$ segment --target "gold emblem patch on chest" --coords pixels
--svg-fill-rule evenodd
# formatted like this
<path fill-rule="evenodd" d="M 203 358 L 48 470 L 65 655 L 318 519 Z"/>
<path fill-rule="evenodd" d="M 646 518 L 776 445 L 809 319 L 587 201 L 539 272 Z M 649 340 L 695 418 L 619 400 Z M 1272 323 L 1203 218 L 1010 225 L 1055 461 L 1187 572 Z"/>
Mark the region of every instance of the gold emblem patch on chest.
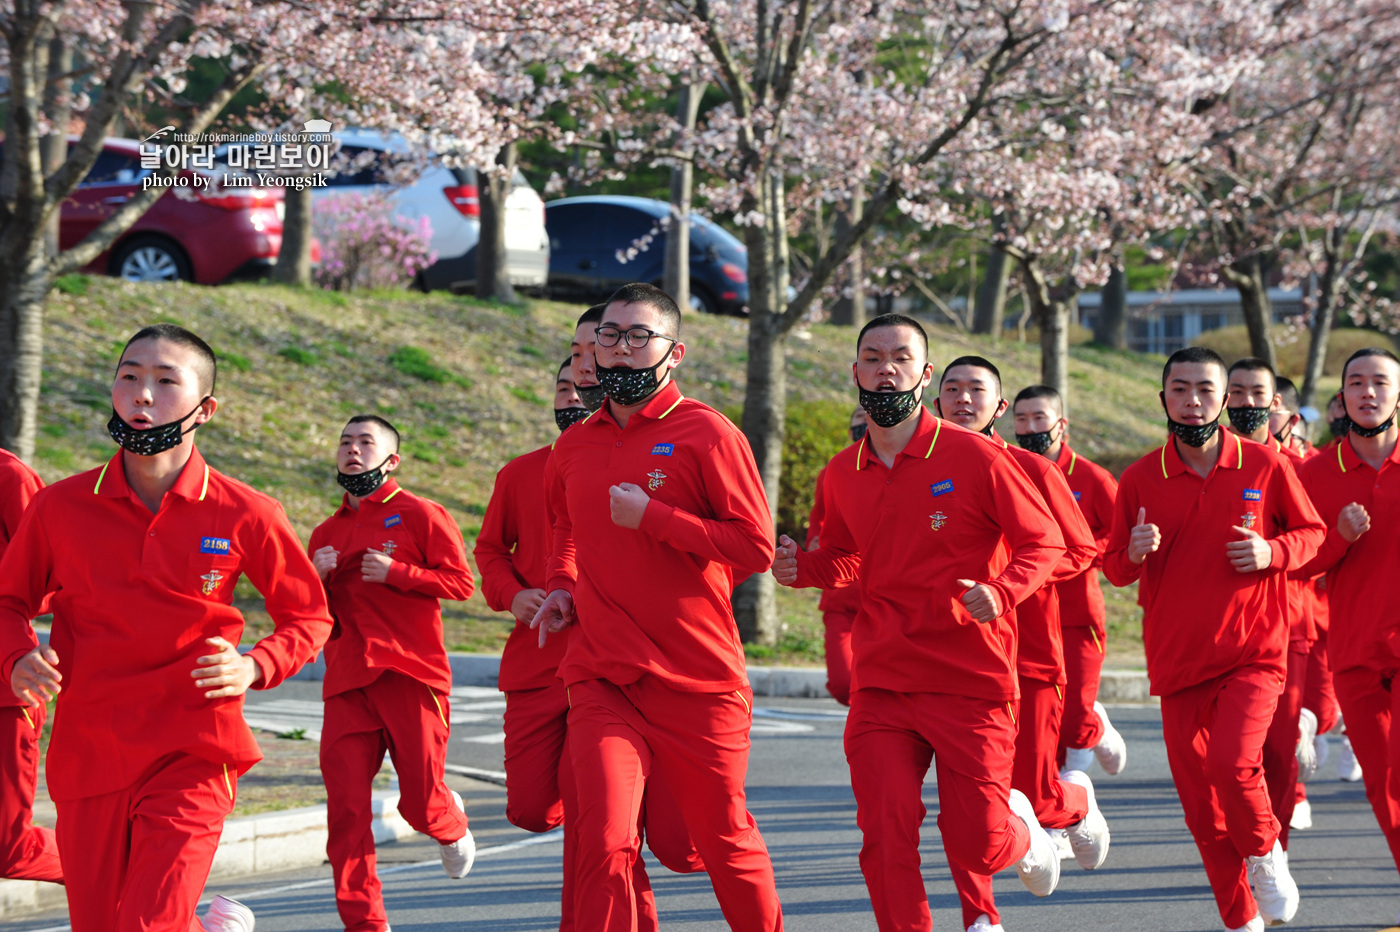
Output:
<path fill-rule="evenodd" d="M 390 540 L 383 543 L 379 549 L 387 556 L 392 556 L 397 548 L 396 541 Z"/>
<path fill-rule="evenodd" d="M 648 480 L 648 490 L 655 491 L 662 487 L 668 477 L 658 469 L 647 474 Z"/>
<path fill-rule="evenodd" d="M 935 531 L 941 530 L 945 525 L 947 521 L 947 515 L 940 511 L 938 511 L 929 516 L 931 520 L 931 529 Z"/>
<path fill-rule="evenodd" d="M 218 588 L 224 576 L 215 570 L 199 577 L 204 581 L 201 590 L 202 594 L 206 596 L 212 595 Z"/>
<path fill-rule="evenodd" d="M 1244 528 L 1252 530 L 1257 522 L 1257 516 L 1247 511 L 1241 518 L 1242 525 Z"/>

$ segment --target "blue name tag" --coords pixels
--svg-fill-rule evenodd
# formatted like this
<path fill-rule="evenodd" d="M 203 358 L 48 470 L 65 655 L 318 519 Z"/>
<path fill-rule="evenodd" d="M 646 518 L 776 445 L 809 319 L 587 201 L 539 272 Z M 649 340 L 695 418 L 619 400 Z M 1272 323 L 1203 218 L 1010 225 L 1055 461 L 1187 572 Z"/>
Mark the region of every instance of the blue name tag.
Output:
<path fill-rule="evenodd" d="M 657 455 L 672 456 L 674 449 L 674 443 L 658 443 L 652 448 L 651 455 Z"/>
<path fill-rule="evenodd" d="M 401 514 L 396 514 L 384 519 L 384 528 L 390 528 L 402 524 Z"/>
<path fill-rule="evenodd" d="M 200 547 L 200 552 L 207 554 L 229 554 L 231 550 L 231 543 L 229 539 L 216 538 L 212 537 L 202 537 Z"/>
<path fill-rule="evenodd" d="M 1262 500 L 1262 491 L 1255 489 L 1245 489 L 1243 492 L 1243 500 L 1248 501 L 1256 502 Z"/>
<path fill-rule="evenodd" d="M 1079 502 L 1081 499 L 1081 491 L 1073 491 L 1072 494 L 1076 502 Z"/>
<path fill-rule="evenodd" d="M 938 497 L 945 494 L 950 493 L 954 490 L 954 486 L 952 480 L 943 480 L 930 486 L 931 493 L 933 497 Z"/>

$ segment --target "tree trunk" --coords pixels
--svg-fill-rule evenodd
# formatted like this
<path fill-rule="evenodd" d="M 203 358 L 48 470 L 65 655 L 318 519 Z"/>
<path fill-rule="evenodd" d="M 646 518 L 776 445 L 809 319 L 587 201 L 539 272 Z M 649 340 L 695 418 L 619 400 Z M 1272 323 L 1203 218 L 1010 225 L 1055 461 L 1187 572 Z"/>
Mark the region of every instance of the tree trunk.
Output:
<path fill-rule="evenodd" d="M 765 173 L 758 186 L 758 196 L 742 209 L 764 213 L 765 224 L 745 227 L 751 289 L 746 390 L 741 428 L 749 440 L 773 516 L 777 516 L 786 408 L 785 328 L 782 317 L 787 302 L 788 256 L 784 195 L 781 178 Z M 775 644 L 779 634 L 772 573 L 755 574 L 736 587 L 733 601 L 740 637 L 745 643 Z"/>
<path fill-rule="evenodd" d="M 58 79 L 72 70 L 73 57 L 72 52 L 60 37 L 50 41 L 44 104 L 44 112 L 48 114 L 53 132 L 41 140 L 41 157 L 45 177 L 52 176 L 68 157 L 67 130 L 71 117 L 71 79 Z M 61 211 L 54 210 L 44 230 L 48 257 L 56 256 L 60 249 L 60 229 Z"/>
<path fill-rule="evenodd" d="M 670 189 L 671 212 L 667 240 L 663 287 L 684 311 L 690 304 L 690 217 L 693 182 L 693 163 L 687 160 L 678 162 L 671 168 Z M 685 83 L 680 86 L 676 116 L 677 121 L 683 128 L 684 139 L 677 139 L 677 145 L 686 143 L 694 131 L 704 86 Z"/>
<path fill-rule="evenodd" d="M 1333 327 L 1344 281 L 1340 274 L 1342 238 L 1337 228 L 1323 232 L 1324 267 L 1318 281 L 1317 304 L 1310 329 L 1310 338 L 1299 402 L 1302 407 L 1314 404 L 1319 383 L 1323 375 L 1330 333 Z"/>
<path fill-rule="evenodd" d="M 0 263 L 7 272 L 0 279 L 0 343 L 10 348 L 0 355 L 0 445 L 27 462 L 32 461 L 35 449 L 39 395 L 42 371 L 44 301 L 53 281 L 46 264 L 45 239 L 34 230 L 29 235 L 0 237 Z"/>
<path fill-rule="evenodd" d="M 1011 269 L 1011 259 L 1001 248 L 994 246 L 987 256 L 986 269 L 975 303 L 972 326 L 972 333 L 990 335 L 999 338 L 1004 325 L 1008 281 Z M 996 221 L 999 230 L 1002 222 Z"/>
<path fill-rule="evenodd" d="M 271 276 L 274 281 L 285 284 L 306 287 L 311 284 L 312 204 L 312 189 L 309 185 L 299 190 L 290 186 L 285 189 L 285 209 L 281 247 Z"/>
<path fill-rule="evenodd" d="M 856 327 L 864 326 L 866 316 L 866 298 L 862 249 L 853 250 L 846 264 L 847 285 L 845 290 L 850 294 L 844 294 L 834 303 L 831 314 L 831 324 Z M 863 217 L 865 193 L 863 184 L 857 184 L 851 197 L 837 213 L 835 221 L 835 234 L 838 238 L 847 232 L 851 226 Z"/>
<path fill-rule="evenodd" d="M 508 275 L 506 240 L 506 201 L 512 189 L 517 160 L 517 146 L 513 141 L 498 152 L 496 160 L 497 171 L 477 171 L 480 211 L 480 233 L 476 255 L 476 273 L 475 292 L 477 298 L 515 304 L 517 297 Z"/>
<path fill-rule="evenodd" d="M 1102 291 L 1102 301 L 1100 311 L 1095 323 L 1094 338 L 1096 343 L 1113 349 L 1124 350 L 1128 349 L 1127 338 L 1127 280 L 1120 258 L 1111 269 L 1109 278 Z"/>
<path fill-rule="evenodd" d="M 1270 328 L 1272 320 L 1272 309 L 1265 281 L 1265 263 L 1263 257 L 1256 253 L 1238 260 L 1230 266 L 1223 270 L 1227 279 L 1235 286 L 1240 296 L 1243 315 L 1250 339 L 1252 355 L 1264 360 L 1272 367 L 1277 368 L 1275 351 L 1270 338 Z"/>
<path fill-rule="evenodd" d="M 1041 365 L 1041 383 L 1053 387 L 1059 392 L 1067 407 L 1069 403 L 1068 381 L 1070 313 L 1079 288 L 1071 276 L 1059 287 L 1054 287 L 1034 256 L 1022 256 L 1018 258 L 1026 284 L 1025 293 L 1028 306 L 1033 312 L 1040 331 Z"/>

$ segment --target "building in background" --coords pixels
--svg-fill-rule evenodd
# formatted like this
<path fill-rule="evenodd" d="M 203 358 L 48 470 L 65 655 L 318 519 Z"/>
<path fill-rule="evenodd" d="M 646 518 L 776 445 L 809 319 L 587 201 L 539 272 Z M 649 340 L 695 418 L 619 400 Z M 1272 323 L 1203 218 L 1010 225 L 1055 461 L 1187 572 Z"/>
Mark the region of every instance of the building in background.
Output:
<path fill-rule="evenodd" d="M 1129 292 L 1127 296 L 1128 312 L 1128 348 L 1136 351 L 1167 355 L 1194 343 L 1201 333 L 1220 328 L 1245 325 L 1238 292 L 1233 289 L 1186 289 L 1169 292 Z M 1304 314 L 1303 292 L 1298 289 L 1270 288 L 1268 292 L 1276 322 Z M 1079 297 L 1079 323 L 1092 331 L 1103 300 L 1101 292 L 1087 292 Z"/>

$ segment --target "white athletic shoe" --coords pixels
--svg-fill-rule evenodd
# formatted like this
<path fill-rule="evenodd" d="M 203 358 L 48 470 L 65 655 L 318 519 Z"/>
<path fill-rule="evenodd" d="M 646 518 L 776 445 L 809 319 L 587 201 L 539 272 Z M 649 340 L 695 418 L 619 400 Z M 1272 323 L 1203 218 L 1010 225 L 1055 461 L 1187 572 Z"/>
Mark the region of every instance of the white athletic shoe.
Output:
<path fill-rule="evenodd" d="M 235 900 L 220 895 L 215 897 L 201 921 L 206 932 L 253 932 L 255 921 L 253 912 L 245 905 Z"/>
<path fill-rule="evenodd" d="M 473 865 L 476 854 L 476 844 L 469 828 L 462 838 L 446 844 L 440 844 L 440 856 L 445 872 L 449 878 L 460 879 L 466 876 Z M 460 795 L 455 791 L 451 791 L 454 799 L 458 806 L 465 813 L 464 803 Z"/>
<path fill-rule="evenodd" d="M 1261 916 L 1257 914 L 1243 926 L 1233 929 L 1226 930 L 1228 932 L 1264 932 L 1265 924 Z"/>
<path fill-rule="evenodd" d="M 1104 730 L 1100 740 L 1093 749 L 1093 753 L 1104 771 L 1109 775 L 1117 775 L 1125 768 L 1128 754 L 1126 744 L 1120 733 L 1113 727 L 1102 704 L 1096 700 L 1094 710 L 1100 719 Z"/>
<path fill-rule="evenodd" d="M 1069 838 L 1067 830 L 1063 829 L 1052 828 L 1046 830 L 1048 836 L 1055 847 L 1061 860 L 1074 859 L 1074 854 Z"/>
<path fill-rule="evenodd" d="M 992 923 L 988 914 L 985 913 L 978 916 L 972 925 L 968 926 L 966 932 L 1005 932 L 1004 927 L 999 923 Z"/>
<path fill-rule="evenodd" d="M 1012 813 L 1023 821 L 1030 833 L 1030 846 L 1028 852 L 1015 865 L 1020 878 L 1030 892 L 1039 897 L 1049 896 L 1056 888 L 1060 875 L 1060 860 L 1053 844 L 1043 828 L 1039 824 L 1030 801 L 1020 790 L 1011 789 L 1009 796 L 1009 806 Z"/>
<path fill-rule="evenodd" d="M 1305 798 L 1297 802 L 1289 823 L 1291 830 L 1309 830 L 1313 825 L 1309 800 Z"/>
<path fill-rule="evenodd" d="M 1315 774 L 1318 762 L 1315 744 L 1318 723 L 1315 713 L 1310 709 L 1302 708 L 1299 717 L 1299 736 L 1295 750 L 1295 755 L 1298 762 L 1298 781 L 1303 782 L 1310 781 Z"/>
<path fill-rule="evenodd" d="M 1315 752 L 1317 763 L 1317 767 L 1320 768 L 1326 763 L 1330 756 L 1330 742 L 1325 734 L 1318 734 L 1314 741 Z"/>
<path fill-rule="evenodd" d="M 1362 769 L 1356 757 L 1348 736 L 1344 734 L 1342 738 L 1342 743 L 1337 762 L 1337 773 L 1340 780 L 1347 782 L 1359 782 L 1362 778 Z"/>
<path fill-rule="evenodd" d="M 1086 773 L 1095 759 L 1094 748 L 1071 748 L 1067 747 L 1065 763 L 1062 772 L 1076 770 Z"/>
<path fill-rule="evenodd" d="M 1299 902 L 1299 891 L 1289 872 L 1287 856 L 1277 839 L 1272 850 L 1264 856 L 1250 856 L 1246 858 L 1249 881 L 1262 918 L 1269 925 L 1278 925 L 1291 921 L 1297 913 Z"/>
<path fill-rule="evenodd" d="M 1088 798 L 1088 811 L 1083 820 L 1067 829 L 1068 838 L 1075 858 L 1084 870 L 1094 870 L 1101 866 L 1106 859 L 1110 844 L 1109 827 L 1096 802 L 1094 789 L 1090 778 L 1081 771 L 1071 771 L 1060 778 L 1065 782 L 1084 787 Z"/>

